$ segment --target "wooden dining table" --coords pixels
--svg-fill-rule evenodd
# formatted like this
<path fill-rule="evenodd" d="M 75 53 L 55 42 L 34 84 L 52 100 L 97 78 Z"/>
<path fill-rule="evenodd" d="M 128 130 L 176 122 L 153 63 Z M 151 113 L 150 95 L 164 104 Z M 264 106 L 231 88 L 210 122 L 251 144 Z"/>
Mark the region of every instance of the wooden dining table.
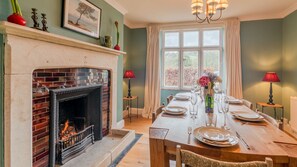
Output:
<path fill-rule="evenodd" d="M 189 112 L 192 104 L 188 101 L 180 101 L 173 99 L 167 106 L 179 106 L 188 108 L 188 112 L 184 115 L 178 116 L 174 116 L 163 113 L 159 114 L 157 118 L 152 125 L 149 130 L 150 160 L 151 167 L 169 167 L 169 159 L 173 159 L 176 151 L 176 145 L 181 145 L 181 149 L 186 149 L 207 157 L 219 160 L 233 162 L 258 161 L 264 161 L 266 156 L 273 160 L 274 166 L 278 167 L 286 166 L 293 167 L 297 167 L 297 141 L 283 131 L 276 127 L 266 121 L 260 122 L 247 122 L 241 121 L 233 117 L 231 113 L 234 112 L 255 112 L 243 105 L 234 105 L 230 104 L 229 110 L 226 121 L 227 125 L 230 129 L 231 133 L 235 134 L 237 132 L 240 136 L 248 145 L 251 149 L 248 149 L 245 143 L 241 140 L 234 146 L 226 148 L 221 148 L 207 145 L 202 143 L 195 138 L 194 134 L 188 134 L 188 127 L 192 127 L 193 129 L 205 126 L 205 109 L 203 100 L 199 99 L 197 103 L 198 114 L 196 119 L 192 119 Z M 224 122 L 224 114 L 219 112 L 218 103 L 215 103 L 214 108 L 214 112 L 217 116 L 217 123 L 216 127 L 221 127 Z"/>

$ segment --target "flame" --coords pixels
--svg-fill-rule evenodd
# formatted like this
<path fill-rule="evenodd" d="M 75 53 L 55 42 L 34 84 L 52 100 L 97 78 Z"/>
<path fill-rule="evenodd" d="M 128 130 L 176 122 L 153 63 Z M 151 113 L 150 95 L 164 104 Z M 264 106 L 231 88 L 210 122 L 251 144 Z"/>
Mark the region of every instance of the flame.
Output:
<path fill-rule="evenodd" d="M 63 140 L 68 140 L 69 138 L 70 137 L 78 133 L 75 131 L 75 127 L 71 126 L 69 126 L 69 120 L 67 120 L 64 125 L 64 127 L 60 134 L 60 139 Z"/>
<path fill-rule="evenodd" d="M 65 134 L 65 133 L 67 130 L 69 126 L 69 121 L 68 119 L 65 123 L 64 128 L 61 133 L 62 135 Z"/>

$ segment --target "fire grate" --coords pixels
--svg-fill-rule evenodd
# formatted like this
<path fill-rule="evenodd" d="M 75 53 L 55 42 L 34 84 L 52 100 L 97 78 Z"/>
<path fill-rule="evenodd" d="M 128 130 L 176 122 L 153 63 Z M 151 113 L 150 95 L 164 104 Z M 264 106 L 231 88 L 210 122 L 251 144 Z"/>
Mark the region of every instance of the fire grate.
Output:
<path fill-rule="evenodd" d="M 92 144 L 94 144 L 94 125 L 90 125 L 92 126 L 89 126 L 82 131 L 69 137 L 68 138 L 63 140 L 59 140 L 56 144 L 56 154 L 57 152 L 56 159 L 58 163 L 58 164 L 62 165 L 64 164 L 71 159 L 81 154 L 86 148 Z"/>

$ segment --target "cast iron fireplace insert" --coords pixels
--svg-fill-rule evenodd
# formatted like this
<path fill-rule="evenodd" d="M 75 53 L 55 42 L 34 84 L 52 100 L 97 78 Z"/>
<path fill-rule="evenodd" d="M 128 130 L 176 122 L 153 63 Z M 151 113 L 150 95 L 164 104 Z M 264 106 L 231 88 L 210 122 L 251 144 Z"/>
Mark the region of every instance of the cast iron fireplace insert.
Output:
<path fill-rule="evenodd" d="M 49 166 L 53 167 L 57 164 L 62 165 L 68 161 L 80 155 L 86 148 L 94 143 L 94 141 L 103 139 L 102 138 L 102 84 L 95 85 L 58 89 L 50 90 L 50 147 Z"/>

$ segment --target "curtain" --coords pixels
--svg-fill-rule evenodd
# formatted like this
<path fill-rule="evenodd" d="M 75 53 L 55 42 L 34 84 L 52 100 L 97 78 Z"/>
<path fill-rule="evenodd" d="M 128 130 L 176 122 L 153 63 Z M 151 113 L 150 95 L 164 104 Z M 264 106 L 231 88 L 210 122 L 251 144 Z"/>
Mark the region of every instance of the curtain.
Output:
<path fill-rule="evenodd" d="M 241 59 L 240 28 L 240 21 L 237 19 L 230 19 L 226 21 L 226 71 L 227 77 L 226 81 L 227 89 L 227 94 L 236 98 L 241 98 L 243 97 L 242 92 L 242 76 Z"/>
<path fill-rule="evenodd" d="M 154 112 L 160 105 L 160 67 L 159 62 L 160 58 L 159 53 L 160 53 L 159 48 L 159 37 L 160 29 L 158 25 L 152 25 L 147 27 L 147 48 L 146 69 L 145 90 L 144 107 L 145 112 L 144 115 L 151 116 L 152 112 Z"/>

